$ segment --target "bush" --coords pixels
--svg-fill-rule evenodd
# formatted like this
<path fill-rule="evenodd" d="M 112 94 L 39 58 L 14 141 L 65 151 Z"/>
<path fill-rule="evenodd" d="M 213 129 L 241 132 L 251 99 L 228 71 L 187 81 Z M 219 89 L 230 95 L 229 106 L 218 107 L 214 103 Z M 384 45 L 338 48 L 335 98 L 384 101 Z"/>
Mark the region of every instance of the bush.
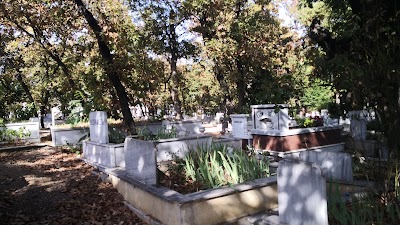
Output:
<path fill-rule="evenodd" d="M 25 128 L 26 127 L 21 127 L 17 130 L 14 130 L 8 129 L 3 125 L 0 129 L 0 141 L 4 142 L 8 142 L 19 141 L 26 137 L 29 137 L 31 134 L 32 133 Z"/>

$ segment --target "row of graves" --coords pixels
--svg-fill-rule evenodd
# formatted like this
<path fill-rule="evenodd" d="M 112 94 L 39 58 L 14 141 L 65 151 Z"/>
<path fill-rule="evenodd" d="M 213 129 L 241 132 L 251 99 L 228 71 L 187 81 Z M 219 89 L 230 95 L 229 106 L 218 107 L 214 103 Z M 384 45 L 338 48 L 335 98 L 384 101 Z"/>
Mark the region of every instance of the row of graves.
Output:
<path fill-rule="evenodd" d="M 252 105 L 252 115 L 231 115 L 233 136 L 237 138 L 216 139 L 206 133 L 188 134 L 177 137 L 153 140 L 142 139 L 137 136 L 129 136 L 116 148 L 108 140 L 107 114 L 103 112 L 91 112 L 89 117 L 90 125 L 90 139 L 83 142 L 83 159 L 88 163 L 98 168 L 103 178 L 112 183 L 125 199 L 128 207 L 150 224 L 183 225 L 231 224 L 261 213 L 262 217 L 255 217 L 259 224 L 328 224 L 327 201 L 330 189 L 334 188 L 345 201 L 350 201 L 370 188 L 369 182 L 353 180 L 351 155 L 344 152 L 344 147 L 340 137 L 341 127 L 327 120 L 323 127 L 295 128 L 288 115 L 288 105 Z M 283 157 L 278 163 L 276 172 L 267 177 L 247 181 L 242 183 L 223 186 L 187 194 L 183 194 L 159 184 L 159 165 L 177 158 L 183 158 L 195 148 L 212 146 L 216 142 L 221 145 L 225 145 L 242 152 L 241 145 L 248 145 L 265 155 L 277 155 Z M 266 214 L 275 210 L 276 214 Z M 269 160 L 268 156 L 260 160 Z"/>

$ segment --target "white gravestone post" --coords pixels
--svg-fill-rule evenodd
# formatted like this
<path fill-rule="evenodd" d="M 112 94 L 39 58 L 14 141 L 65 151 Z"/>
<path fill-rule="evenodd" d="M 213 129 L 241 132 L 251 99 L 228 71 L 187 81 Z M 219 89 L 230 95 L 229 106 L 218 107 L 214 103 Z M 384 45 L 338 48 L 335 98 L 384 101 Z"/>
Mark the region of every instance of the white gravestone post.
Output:
<path fill-rule="evenodd" d="M 52 121 L 52 126 L 53 126 L 57 125 L 55 123 L 56 118 L 58 118 L 60 116 L 61 112 L 59 108 L 58 107 L 54 107 L 51 109 Z"/>
<path fill-rule="evenodd" d="M 109 142 L 108 129 L 107 117 L 107 113 L 103 111 L 97 111 L 93 112 L 90 112 L 89 116 L 90 130 L 90 141 L 103 144 L 108 144 Z"/>
<path fill-rule="evenodd" d="M 277 180 L 278 188 L 278 198 L 279 220 L 284 223 L 292 225 L 328 225 L 326 190 L 326 180 L 321 169 L 314 164 L 299 161 L 281 160 L 278 167 L 278 176 Z"/>

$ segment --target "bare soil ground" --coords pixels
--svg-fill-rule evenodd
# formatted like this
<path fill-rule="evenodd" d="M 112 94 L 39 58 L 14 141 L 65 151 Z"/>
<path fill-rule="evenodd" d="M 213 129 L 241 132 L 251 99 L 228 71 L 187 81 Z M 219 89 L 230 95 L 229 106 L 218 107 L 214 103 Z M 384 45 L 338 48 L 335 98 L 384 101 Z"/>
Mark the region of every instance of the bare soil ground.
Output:
<path fill-rule="evenodd" d="M 93 173 L 94 169 L 79 159 L 75 154 L 63 152 L 59 149 L 48 147 L 44 147 L 37 149 L 31 149 L 20 151 L 0 151 L 0 224 L 97 224 L 146 224 L 124 205 L 122 196 L 113 188 L 111 184 L 102 182 L 100 178 Z"/>

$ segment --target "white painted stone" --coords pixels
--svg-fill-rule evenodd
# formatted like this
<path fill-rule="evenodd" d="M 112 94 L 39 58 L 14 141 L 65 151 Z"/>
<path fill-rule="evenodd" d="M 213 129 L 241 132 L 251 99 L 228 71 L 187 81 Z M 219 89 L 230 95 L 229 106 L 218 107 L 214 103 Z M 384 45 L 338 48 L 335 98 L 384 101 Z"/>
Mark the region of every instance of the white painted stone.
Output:
<path fill-rule="evenodd" d="M 232 133 L 233 137 L 244 139 L 248 139 L 251 138 L 251 134 L 249 134 L 249 127 L 251 127 L 251 125 L 248 121 L 248 120 L 250 116 L 247 114 L 231 114 L 230 116 L 232 123 Z"/>
<path fill-rule="evenodd" d="M 55 126 L 56 122 L 56 119 L 60 117 L 61 115 L 62 117 L 62 113 L 61 111 L 58 107 L 54 107 L 52 108 L 51 109 L 51 114 L 52 126 Z"/>
<path fill-rule="evenodd" d="M 321 109 L 321 114 L 320 112 L 321 117 L 328 117 L 329 115 L 329 113 L 327 109 Z"/>
<path fill-rule="evenodd" d="M 109 168 L 118 167 L 124 168 L 125 166 L 124 144 L 102 144 L 94 142 L 88 141 L 83 141 L 83 158 L 92 163 L 96 163 Z"/>
<path fill-rule="evenodd" d="M 10 123 L 5 125 L 5 128 L 11 130 L 15 130 L 17 131 L 23 128 L 25 132 L 29 132 L 30 134 L 30 136 L 29 137 L 25 137 L 20 141 L 25 141 L 29 142 L 38 143 L 40 142 L 40 126 L 39 122 L 26 122 L 24 123 Z M 0 127 L 0 130 L 5 129 Z"/>
<path fill-rule="evenodd" d="M 252 111 L 253 128 L 258 129 L 270 130 L 272 124 L 272 130 L 278 130 L 282 131 L 289 130 L 289 126 L 290 120 L 288 113 L 288 104 L 268 104 L 264 105 L 251 105 Z M 279 112 L 275 112 L 275 108 L 277 105 L 280 109 Z M 267 122 L 273 123 L 271 124 Z"/>
<path fill-rule="evenodd" d="M 278 185 L 278 198 L 279 220 L 284 223 L 292 225 L 328 225 L 327 205 L 326 194 L 326 181 L 320 168 L 314 164 L 298 161 L 280 160 L 277 173 L 278 177 L 277 183 Z"/>
<path fill-rule="evenodd" d="M 94 112 L 90 112 L 89 116 L 90 130 L 90 141 L 105 144 L 109 143 L 108 128 L 107 117 L 107 113 L 103 111 L 96 111 Z"/>
<path fill-rule="evenodd" d="M 159 140 L 152 142 L 157 150 L 157 162 L 173 160 L 176 157 L 180 158 L 184 158 L 189 152 L 189 151 L 197 149 L 198 147 L 207 148 L 211 146 L 212 140 L 212 136 L 208 135 L 189 135 L 191 136 L 186 136 L 178 138 L 164 139 Z"/>
<path fill-rule="evenodd" d="M 153 143 L 149 141 L 145 141 L 137 139 L 130 137 L 126 137 L 124 146 L 125 158 L 125 168 L 127 173 L 134 178 L 139 181 L 146 184 L 150 185 L 157 184 L 157 174 L 156 153 L 156 149 Z"/>
<path fill-rule="evenodd" d="M 340 152 L 326 152 L 306 151 L 301 152 L 299 157 L 302 161 L 314 163 L 319 166 L 324 172 L 325 177 L 328 179 L 332 179 L 351 182 L 353 181 L 352 166 L 352 161 L 351 157 L 348 153 Z"/>

